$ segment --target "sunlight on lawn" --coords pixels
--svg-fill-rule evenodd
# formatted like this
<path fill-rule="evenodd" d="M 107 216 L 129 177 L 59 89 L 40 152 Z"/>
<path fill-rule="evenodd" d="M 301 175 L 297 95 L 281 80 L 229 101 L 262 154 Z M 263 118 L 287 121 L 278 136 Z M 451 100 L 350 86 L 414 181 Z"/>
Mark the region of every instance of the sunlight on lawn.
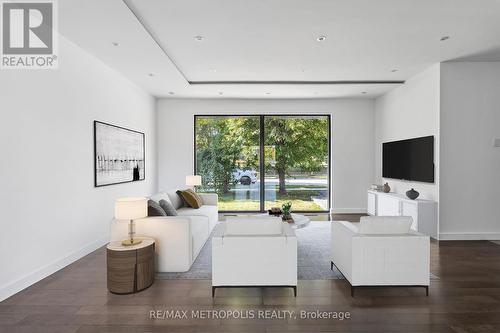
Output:
<path fill-rule="evenodd" d="M 218 205 L 219 211 L 250 211 L 254 210 L 258 211 L 260 208 L 259 201 L 244 200 L 233 200 L 229 201 L 219 201 Z M 284 203 L 288 202 L 292 202 L 292 210 L 300 211 L 304 210 L 317 211 L 321 211 L 322 209 L 319 205 L 311 201 L 299 200 L 279 200 L 275 201 L 266 201 L 265 207 L 268 209 L 271 207 L 281 207 Z"/>

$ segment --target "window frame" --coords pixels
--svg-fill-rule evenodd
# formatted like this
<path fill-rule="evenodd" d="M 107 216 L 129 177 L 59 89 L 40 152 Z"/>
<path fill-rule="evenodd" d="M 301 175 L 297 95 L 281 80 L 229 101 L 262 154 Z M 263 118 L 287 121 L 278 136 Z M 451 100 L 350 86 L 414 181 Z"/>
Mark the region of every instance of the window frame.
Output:
<path fill-rule="evenodd" d="M 259 141 L 259 158 L 260 180 L 259 192 L 260 198 L 260 210 L 231 210 L 219 211 L 219 213 L 232 213 L 236 214 L 243 213 L 264 213 L 268 211 L 265 208 L 265 164 L 264 160 L 265 138 L 265 117 L 326 117 L 328 130 L 328 168 L 328 206 L 327 210 L 294 210 L 295 213 L 330 213 L 332 206 L 332 188 L 331 184 L 332 178 L 332 147 L 331 143 L 332 139 L 331 118 L 331 114 L 306 114 L 302 113 L 292 114 L 275 114 L 271 113 L 267 114 L 251 114 L 244 113 L 240 114 L 195 114 L 193 117 L 193 174 L 196 174 L 197 166 L 197 151 L 196 147 L 197 121 L 198 118 L 216 117 L 258 117 L 260 126 Z"/>

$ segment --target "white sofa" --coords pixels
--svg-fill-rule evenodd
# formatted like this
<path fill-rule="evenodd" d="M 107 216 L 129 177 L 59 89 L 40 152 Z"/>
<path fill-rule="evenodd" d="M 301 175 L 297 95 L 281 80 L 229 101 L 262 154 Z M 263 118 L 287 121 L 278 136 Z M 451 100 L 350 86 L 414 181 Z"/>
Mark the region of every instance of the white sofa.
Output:
<path fill-rule="evenodd" d="M 182 202 L 178 195 L 173 190 L 166 193 L 160 193 L 153 195 L 150 199 L 158 202 L 162 199 L 169 200 L 177 210 L 178 216 L 158 217 L 149 217 L 142 219 L 135 220 L 135 228 L 137 236 L 147 236 L 155 239 L 157 256 L 156 267 L 157 271 L 162 272 L 184 272 L 189 270 L 218 221 L 218 209 L 217 204 L 218 198 L 217 194 L 200 194 L 203 201 L 203 206 L 197 209 L 182 207 Z M 111 241 L 119 240 L 127 238 L 128 231 L 128 227 L 127 223 L 121 223 L 114 220 L 111 225 Z"/>
<path fill-rule="evenodd" d="M 212 240 L 212 294 L 214 298 L 216 288 L 223 287 L 247 287 L 251 286 L 262 287 L 293 287 L 295 297 L 297 292 L 297 241 L 294 230 L 286 223 L 282 222 L 280 218 L 272 217 L 228 217 L 226 221 L 219 224 L 214 232 Z"/>
<path fill-rule="evenodd" d="M 341 272 L 351 285 L 351 293 L 353 296 L 355 287 L 368 286 L 418 286 L 425 287 L 427 296 L 430 279 L 430 241 L 429 237 L 411 230 L 412 218 L 408 217 L 362 217 L 359 225 L 347 222 L 331 222 L 331 269 L 335 265 Z"/>

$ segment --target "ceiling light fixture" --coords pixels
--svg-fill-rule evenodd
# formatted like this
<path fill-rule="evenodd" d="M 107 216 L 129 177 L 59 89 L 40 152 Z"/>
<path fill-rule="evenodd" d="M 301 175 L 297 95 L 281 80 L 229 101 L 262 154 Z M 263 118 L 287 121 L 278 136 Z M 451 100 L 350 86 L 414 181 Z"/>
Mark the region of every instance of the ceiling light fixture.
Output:
<path fill-rule="evenodd" d="M 266 95 L 270 95 L 271 93 L 270 92 L 266 92 Z"/>
<path fill-rule="evenodd" d="M 153 77 L 155 75 L 153 73 L 149 73 L 148 76 Z"/>
<path fill-rule="evenodd" d="M 223 95 L 223 92 L 220 92 L 217 94 L 222 95 Z"/>
<path fill-rule="evenodd" d="M 197 41 L 201 41 L 205 38 L 203 36 L 199 35 L 198 35 L 193 38 Z"/>
<path fill-rule="evenodd" d="M 121 45 L 117 42 L 112 42 L 112 45 L 114 46 L 118 46 Z"/>
<path fill-rule="evenodd" d="M 445 41 L 451 38 L 449 37 L 451 36 L 444 36 L 440 38 L 440 41 Z"/>
<path fill-rule="evenodd" d="M 367 92 L 365 91 L 363 91 L 362 94 L 367 94 Z"/>
<path fill-rule="evenodd" d="M 319 42 L 324 41 L 326 40 L 326 36 L 322 35 L 323 36 L 319 36 L 317 37 L 317 41 L 321 41 Z"/>
<path fill-rule="evenodd" d="M 170 95 L 174 95 L 174 92 L 170 91 L 167 93 Z"/>
<path fill-rule="evenodd" d="M 398 72 L 398 69 L 392 69 L 391 72 L 394 72 L 392 73 L 397 72 Z"/>

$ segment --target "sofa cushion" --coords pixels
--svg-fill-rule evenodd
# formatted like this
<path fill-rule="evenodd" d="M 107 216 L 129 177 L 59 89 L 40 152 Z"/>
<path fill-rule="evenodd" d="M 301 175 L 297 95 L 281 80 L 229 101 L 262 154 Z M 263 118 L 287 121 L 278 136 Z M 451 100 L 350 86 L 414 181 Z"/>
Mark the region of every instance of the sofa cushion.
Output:
<path fill-rule="evenodd" d="M 178 215 L 183 216 L 203 216 L 210 217 L 217 213 L 218 211 L 216 206 L 202 205 L 199 209 L 195 209 L 188 207 L 183 207 L 178 209 L 177 211 Z"/>
<path fill-rule="evenodd" d="M 176 190 L 170 190 L 166 192 L 167 196 L 175 209 L 178 209 L 182 207 L 183 205 L 183 204 L 179 196 L 177 195 Z"/>
<path fill-rule="evenodd" d="M 196 209 L 185 207 L 181 208 L 177 210 L 178 215 L 183 216 L 203 216 L 208 217 L 209 227 L 209 231 L 211 232 L 213 228 L 214 228 L 218 221 L 218 210 L 217 206 L 204 205 L 199 208 L 200 209 Z"/>
<path fill-rule="evenodd" d="M 405 234 L 409 233 L 412 222 L 412 217 L 402 216 L 368 216 L 360 218 L 360 224 L 358 232 L 361 234 Z"/>
<path fill-rule="evenodd" d="M 189 208 L 190 207 L 197 209 L 200 208 L 203 204 L 203 202 L 200 196 L 192 190 L 190 189 L 186 189 L 188 190 L 180 191 L 181 198 L 182 197 Z"/>
<path fill-rule="evenodd" d="M 156 201 L 149 199 L 148 202 L 148 216 L 167 216 L 166 212 L 164 211 L 160 205 Z"/>
<path fill-rule="evenodd" d="M 165 200 L 171 202 L 170 198 L 168 194 L 164 192 L 160 192 L 151 196 L 150 199 L 158 203 L 162 200 Z"/>
<path fill-rule="evenodd" d="M 176 210 L 170 201 L 168 200 L 161 199 L 159 203 L 159 204 L 161 207 L 165 212 L 167 216 L 176 216 L 178 215 Z"/>

